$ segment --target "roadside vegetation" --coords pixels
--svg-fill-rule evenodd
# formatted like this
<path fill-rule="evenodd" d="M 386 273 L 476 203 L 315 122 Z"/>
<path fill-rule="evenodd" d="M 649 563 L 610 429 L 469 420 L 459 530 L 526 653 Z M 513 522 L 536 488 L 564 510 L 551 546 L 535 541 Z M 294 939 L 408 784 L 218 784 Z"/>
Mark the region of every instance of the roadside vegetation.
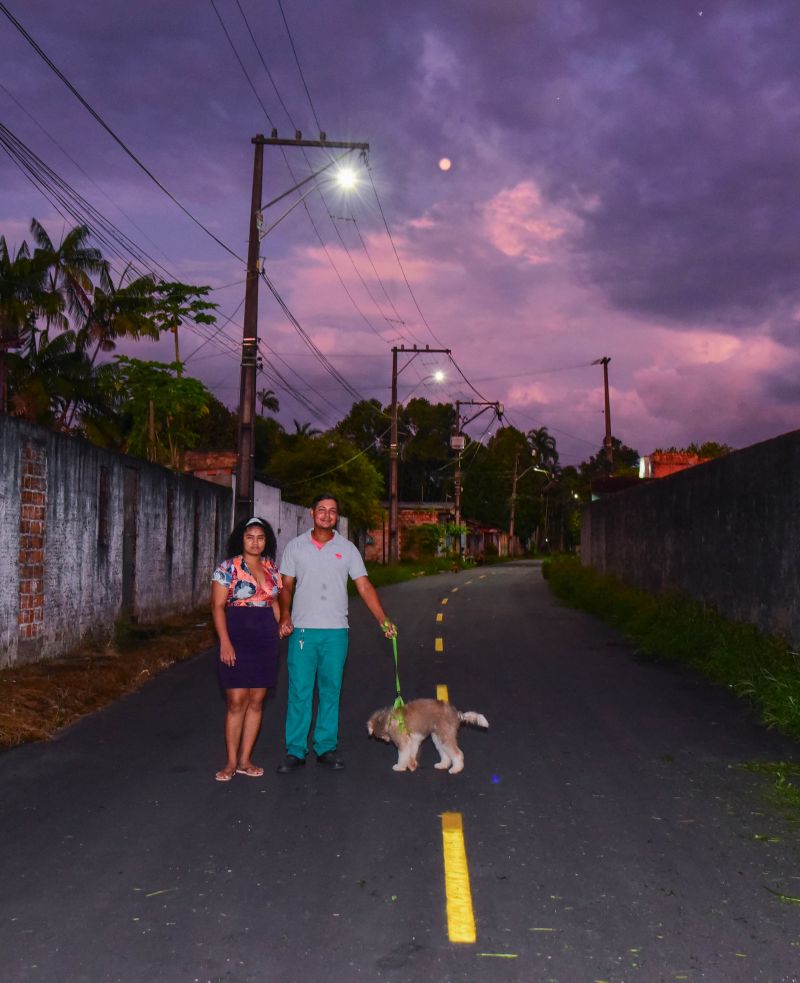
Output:
<path fill-rule="evenodd" d="M 710 607 L 677 593 L 654 596 L 627 586 L 618 579 L 581 565 L 577 558 L 559 556 L 543 563 L 543 573 L 554 594 L 570 605 L 595 615 L 618 629 L 635 648 L 640 657 L 689 666 L 719 685 L 725 686 L 752 705 L 763 723 L 794 739 L 800 739 L 800 656 L 782 639 L 759 632 L 752 626 L 727 620 Z M 771 793 L 775 802 L 800 817 L 800 764 L 782 761 L 742 765 L 768 777 L 772 784 Z"/>
<path fill-rule="evenodd" d="M 554 593 L 571 605 L 590 612 L 617 628 L 634 645 L 641 656 L 691 666 L 713 681 L 732 690 L 755 706 L 762 722 L 796 739 L 800 739 L 800 656 L 779 638 L 762 634 L 749 625 L 728 621 L 710 607 L 677 593 L 653 596 L 625 585 L 618 578 L 602 575 L 573 558 L 559 557 L 545 562 L 543 572 Z"/>

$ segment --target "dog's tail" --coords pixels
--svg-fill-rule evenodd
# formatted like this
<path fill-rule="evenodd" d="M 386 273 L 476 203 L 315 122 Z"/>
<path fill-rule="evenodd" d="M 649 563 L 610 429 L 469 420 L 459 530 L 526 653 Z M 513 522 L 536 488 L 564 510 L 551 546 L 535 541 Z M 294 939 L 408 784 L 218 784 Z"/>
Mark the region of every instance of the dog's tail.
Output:
<path fill-rule="evenodd" d="M 468 711 L 466 712 L 459 712 L 459 718 L 462 723 L 464 723 L 483 728 L 488 728 L 489 726 L 488 720 L 482 714 L 472 711 Z"/>

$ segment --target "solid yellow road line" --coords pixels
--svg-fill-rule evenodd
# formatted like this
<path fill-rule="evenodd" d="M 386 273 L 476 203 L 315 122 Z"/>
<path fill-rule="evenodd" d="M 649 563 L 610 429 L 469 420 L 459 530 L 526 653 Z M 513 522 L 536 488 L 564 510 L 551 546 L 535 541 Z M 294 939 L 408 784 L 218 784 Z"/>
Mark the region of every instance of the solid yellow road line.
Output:
<path fill-rule="evenodd" d="M 475 943 L 476 933 L 461 813 L 442 813 L 442 830 L 448 935 L 451 942 L 462 943 Z"/>
<path fill-rule="evenodd" d="M 438 622 L 442 622 L 443 620 L 443 613 L 439 612 L 436 617 L 436 621 Z"/>
<path fill-rule="evenodd" d="M 436 699 L 445 702 L 449 703 L 449 698 L 448 689 L 446 684 L 437 684 L 436 689 Z"/>
<path fill-rule="evenodd" d="M 443 652 L 444 648 L 443 637 L 436 637 L 435 642 L 435 652 Z"/>

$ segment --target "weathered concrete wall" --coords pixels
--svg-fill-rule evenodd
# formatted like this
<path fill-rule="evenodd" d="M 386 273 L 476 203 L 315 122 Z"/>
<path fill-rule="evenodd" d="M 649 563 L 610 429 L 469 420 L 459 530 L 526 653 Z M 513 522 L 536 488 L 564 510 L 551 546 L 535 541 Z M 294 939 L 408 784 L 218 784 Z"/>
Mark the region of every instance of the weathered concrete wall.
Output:
<path fill-rule="evenodd" d="M 581 541 L 582 561 L 603 572 L 612 573 L 632 585 L 653 592 L 675 587 L 702 601 L 712 603 L 724 616 L 756 625 L 763 631 L 781 634 L 795 644 L 800 642 L 800 431 L 795 431 L 662 479 L 646 483 L 592 503 L 584 513 Z"/>
<path fill-rule="evenodd" d="M 289 541 L 312 527 L 312 522 L 309 508 L 284 501 L 280 490 L 257 481 L 254 484 L 254 514 L 268 521 L 276 534 L 277 544 L 277 558 L 280 562 L 285 547 Z M 340 515 L 337 529 L 343 536 L 348 537 L 348 519 Z"/>
<path fill-rule="evenodd" d="M 171 471 L 0 415 L 0 624 L 0 666 L 63 655 L 89 635 L 110 636 L 116 620 L 124 614 L 147 621 L 194 607 L 207 601 L 210 576 L 229 530 L 232 504 L 230 490 Z"/>

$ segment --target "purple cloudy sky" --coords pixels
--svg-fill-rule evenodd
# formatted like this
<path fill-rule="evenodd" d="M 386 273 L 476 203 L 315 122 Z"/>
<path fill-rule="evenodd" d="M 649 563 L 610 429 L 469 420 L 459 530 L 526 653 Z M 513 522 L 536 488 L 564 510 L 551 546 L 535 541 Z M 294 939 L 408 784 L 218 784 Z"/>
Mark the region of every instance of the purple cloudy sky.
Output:
<path fill-rule="evenodd" d="M 80 4 L 9 0 L 4 4 L 133 153 L 186 208 L 239 256 L 246 255 L 254 133 L 327 132 L 329 139 L 369 141 L 371 174 L 347 200 L 326 183 L 261 243 L 268 274 L 302 327 L 356 392 L 388 403 L 392 344 L 445 346 L 482 398 L 504 402 L 509 422 L 522 429 L 546 425 L 556 436 L 563 463 L 577 463 L 599 449 L 604 427 L 601 356 L 609 356 L 613 434 L 640 451 L 712 439 L 741 447 L 797 427 L 800 404 L 798 325 L 800 294 L 800 139 L 799 24 L 796 0 L 545 0 L 282 0 L 311 102 L 306 94 L 278 0 L 85 0 Z M 231 406 L 238 400 L 237 342 L 241 339 L 242 264 L 181 212 L 93 119 L 6 17 L 0 13 L 0 120 L 17 137 L 172 276 L 218 287 L 213 296 L 229 321 L 216 339 L 187 329 L 180 340 L 190 368 Z M 304 400 L 301 405 L 273 374 L 260 381 L 279 391 L 282 420 L 329 426 L 345 413 L 354 398 L 320 364 L 263 287 L 259 322 L 268 373 L 274 366 Z M 66 221 L 5 153 L 0 153 L 0 234 L 19 245 L 34 215 L 58 238 Z M 478 398 L 444 356 L 425 355 L 403 370 L 399 392 L 449 400 Z M 325 160 L 322 151 L 265 150 L 264 201 L 276 197 Z M 170 359 L 170 341 L 138 346 L 139 357 Z M 487 413 L 469 429 L 479 437 L 490 423 Z M 439 388 L 429 378 L 441 366 L 448 376 Z"/>

